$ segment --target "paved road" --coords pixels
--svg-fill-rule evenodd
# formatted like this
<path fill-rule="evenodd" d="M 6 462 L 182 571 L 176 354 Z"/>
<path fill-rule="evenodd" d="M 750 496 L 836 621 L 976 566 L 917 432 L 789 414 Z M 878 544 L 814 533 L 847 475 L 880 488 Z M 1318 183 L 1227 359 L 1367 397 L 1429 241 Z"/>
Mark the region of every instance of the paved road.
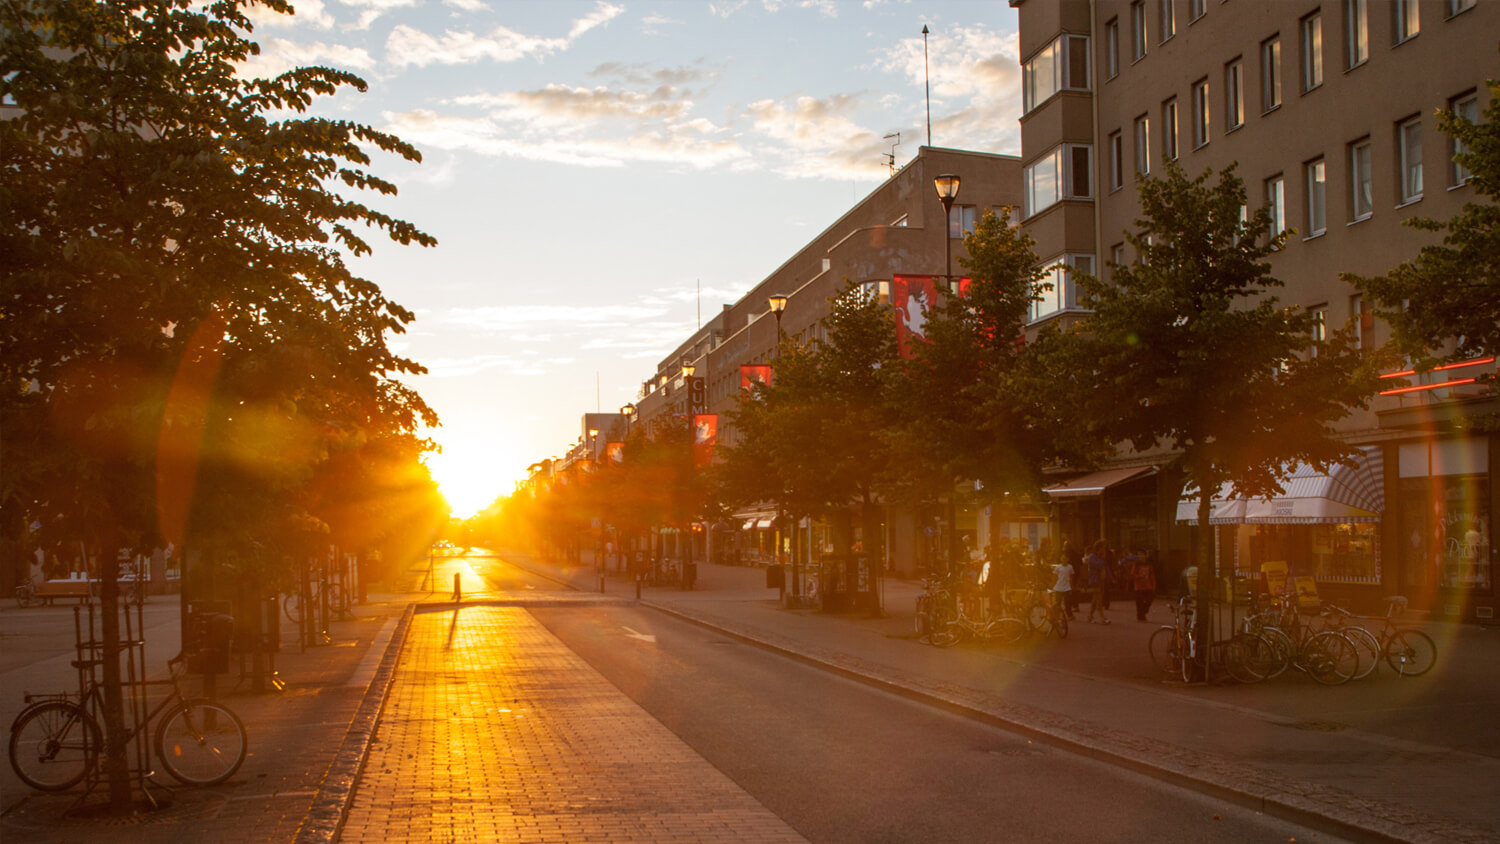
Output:
<path fill-rule="evenodd" d="M 817 842 L 1109 840 L 1175 842 L 1313 840 L 1313 831 L 1147 778 L 865 685 L 691 624 L 637 607 L 539 608 L 532 612 L 554 635 L 718 769 L 807 838 Z M 1324 833 L 1318 841 L 1338 841 Z"/>

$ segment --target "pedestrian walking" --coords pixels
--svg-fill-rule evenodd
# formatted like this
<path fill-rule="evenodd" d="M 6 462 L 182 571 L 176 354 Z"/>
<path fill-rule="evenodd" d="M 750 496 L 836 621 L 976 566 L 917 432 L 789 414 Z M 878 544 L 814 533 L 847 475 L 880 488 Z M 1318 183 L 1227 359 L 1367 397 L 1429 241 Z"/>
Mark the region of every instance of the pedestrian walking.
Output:
<path fill-rule="evenodd" d="M 1054 606 L 1058 606 L 1061 612 L 1068 612 L 1068 605 L 1072 590 L 1071 586 L 1073 569 L 1066 561 L 1060 561 L 1051 568 L 1055 579 L 1052 588 Z"/>
<path fill-rule="evenodd" d="M 1087 582 L 1090 599 L 1090 607 L 1087 619 L 1088 623 L 1094 623 L 1096 612 L 1101 624 L 1111 624 L 1105 613 L 1105 608 L 1103 604 L 1102 591 L 1110 573 L 1109 564 L 1107 557 L 1108 549 L 1106 541 L 1100 538 L 1092 545 L 1091 550 L 1084 562 L 1087 570 Z"/>
<path fill-rule="evenodd" d="M 1155 552 L 1147 552 L 1138 548 L 1134 558 L 1131 577 L 1135 594 L 1137 619 L 1142 622 L 1146 621 L 1156 590 L 1156 575 L 1153 557 Z"/>

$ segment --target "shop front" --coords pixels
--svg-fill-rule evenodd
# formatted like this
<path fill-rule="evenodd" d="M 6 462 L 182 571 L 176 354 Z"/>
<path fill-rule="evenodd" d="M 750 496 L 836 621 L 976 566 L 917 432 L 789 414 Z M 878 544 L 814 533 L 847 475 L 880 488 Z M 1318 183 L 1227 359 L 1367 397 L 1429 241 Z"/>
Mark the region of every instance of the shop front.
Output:
<path fill-rule="evenodd" d="M 1398 587 L 1412 598 L 1413 606 L 1425 606 L 1441 614 L 1486 621 L 1494 619 L 1494 587 L 1495 549 L 1492 542 L 1494 482 L 1490 470 L 1491 439 L 1487 436 L 1434 439 L 1397 445 L 1398 473 L 1395 488 L 1400 514 L 1396 539 L 1399 568 Z"/>

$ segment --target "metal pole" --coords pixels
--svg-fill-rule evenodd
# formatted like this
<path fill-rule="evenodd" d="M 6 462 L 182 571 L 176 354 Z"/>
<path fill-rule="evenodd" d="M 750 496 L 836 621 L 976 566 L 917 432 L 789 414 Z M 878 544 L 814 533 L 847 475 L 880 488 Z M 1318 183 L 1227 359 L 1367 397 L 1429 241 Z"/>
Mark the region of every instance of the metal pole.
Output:
<path fill-rule="evenodd" d="M 930 79 L 928 71 L 928 41 L 929 29 L 925 24 L 922 30 L 924 50 L 924 86 L 926 105 L 927 146 L 931 147 L 932 143 L 930 108 Z"/>

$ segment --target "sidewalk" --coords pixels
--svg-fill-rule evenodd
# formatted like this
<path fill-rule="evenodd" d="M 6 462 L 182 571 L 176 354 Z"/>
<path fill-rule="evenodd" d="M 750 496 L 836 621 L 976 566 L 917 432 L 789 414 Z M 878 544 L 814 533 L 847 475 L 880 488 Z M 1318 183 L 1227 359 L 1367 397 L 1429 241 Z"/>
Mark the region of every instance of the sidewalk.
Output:
<path fill-rule="evenodd" d="M 1037 640 L 1010 647 L 962 644 L 952 649 L 935 649 L 914 639 L 912 620 L 917 584 L 887 581 L 884 617 L 783 609 L 764 584 L 765 570 L 700 563 L 696 590 L 646 589 L 642 600 L 649 605 L 905 694 L 981 717 L 1140 771 L 1306 823 L 1322 824 L 1346 835 L 1380 840 L 1478 842 L 1500 840 L 1500 819 L 1494 812 L 1500 792 L 1500 725 L 1492 715 L 1500 708 L 1500 630 L 1445 624 L 1428 625 L 1439 646 L 1438 667 L 1422 678 L 1398 678 L 1386 667 L 1370 678 L 1330 689 L 1297 675 L 1255 686 L 1191 687 L 1163 680 L 1146 655 L 1146 638 L 1158 623 L 1136 623 L 1132 601 L 1115 603 L 1110 626 L 1075 624 L 1068 640 Z M 514 554 L 505 558 L 588 591 L 598 591 L 597 573 L 590 567 L 563 567 Z M 608 590 L 633 592 L 633 584 L 611 575 Z M 1168 617 L 1158 602 L 1155 619 Z"/>

